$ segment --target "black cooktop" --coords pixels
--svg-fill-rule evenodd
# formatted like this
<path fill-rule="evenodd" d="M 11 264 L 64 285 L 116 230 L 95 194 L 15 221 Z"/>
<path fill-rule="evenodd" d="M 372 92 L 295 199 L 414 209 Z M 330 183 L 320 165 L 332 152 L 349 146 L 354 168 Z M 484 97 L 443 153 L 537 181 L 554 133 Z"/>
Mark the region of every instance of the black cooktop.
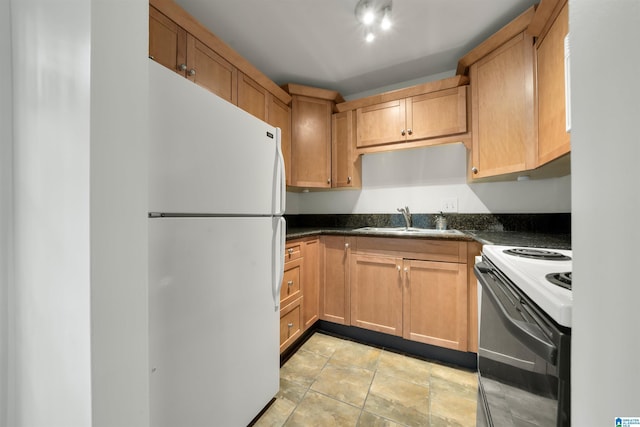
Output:
<path fill-rule="evenodd" d="M 546 279 L 550 282 L 554 284 L 570 290 L 572 289 L 572 272 L 565 272 L 563 273 L 551 273 L 546 275 Z"/>
<path fill-rule="evenodd" d="M 558 252 L 546 250 L 531 248 L 513 248 L 504 250 L 504 254 L 505 253 L 509 255 L 522 257 L 526 258 L 543 260 L 560 261 L 564 261 L 571 260 L 571 257 L 565 255 Z"/>

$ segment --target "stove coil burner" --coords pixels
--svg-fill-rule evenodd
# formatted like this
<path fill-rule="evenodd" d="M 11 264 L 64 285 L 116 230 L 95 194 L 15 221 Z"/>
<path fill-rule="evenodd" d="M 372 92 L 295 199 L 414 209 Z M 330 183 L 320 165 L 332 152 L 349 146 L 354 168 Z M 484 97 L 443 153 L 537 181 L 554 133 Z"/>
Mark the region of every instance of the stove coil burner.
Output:
<path fill-rule="evenodd" d="M 566 272 L 564 273 L 551 273 L 546 275 L 546 279 L 550 282 L 554 284 L 570 290 L 572 289 L 572 272 Z"/>
<path fill-rule="evenodd" d="M 526 258 L 543 260 L 562 261 L 571 260 L 571 257 L 565 255 L 557 252 L 539 249 L 527 248 L 514 248 L 504 250 L 504 253 L 515 256 L 523 257 Z"/>

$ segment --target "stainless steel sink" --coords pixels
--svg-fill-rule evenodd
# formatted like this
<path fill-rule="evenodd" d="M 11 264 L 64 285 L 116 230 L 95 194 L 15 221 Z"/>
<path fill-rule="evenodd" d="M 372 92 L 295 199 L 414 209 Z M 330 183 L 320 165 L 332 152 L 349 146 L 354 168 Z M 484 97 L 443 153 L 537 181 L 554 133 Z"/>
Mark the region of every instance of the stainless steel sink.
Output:
<path fill-rule="evenodd" d="M 465 234 L 458 230 L 452 229 L 442 230 L 412 227 L 407 228 L 405 227 L 361 227 L 352 231 L 370 234 L 380 234 L 403 235 L 409 234 L 412 235 L 461 235 Z"/>

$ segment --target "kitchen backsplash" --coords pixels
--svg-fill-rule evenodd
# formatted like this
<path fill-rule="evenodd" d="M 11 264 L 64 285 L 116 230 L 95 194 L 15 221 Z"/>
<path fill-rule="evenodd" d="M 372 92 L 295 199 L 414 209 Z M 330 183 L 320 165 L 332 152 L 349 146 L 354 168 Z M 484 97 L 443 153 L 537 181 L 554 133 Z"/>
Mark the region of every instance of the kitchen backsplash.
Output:
<path fill-rule="evenodd" d="M 461 230 L 508 231 L 571 234 L 571 213 L 511 214 L 453 214 L 445 214 L 448 228 Z M 299 214 L 297 215 L 285 215 L 288 227 L 297 228 L 317 227 L 322 228 L 355 228 L 368 226 L 381 227 L 398 227 L 406 225 L 402 214 Z M 424 228 L 435 228 L 436 214 L 412 214 L 412 226 Z"/>

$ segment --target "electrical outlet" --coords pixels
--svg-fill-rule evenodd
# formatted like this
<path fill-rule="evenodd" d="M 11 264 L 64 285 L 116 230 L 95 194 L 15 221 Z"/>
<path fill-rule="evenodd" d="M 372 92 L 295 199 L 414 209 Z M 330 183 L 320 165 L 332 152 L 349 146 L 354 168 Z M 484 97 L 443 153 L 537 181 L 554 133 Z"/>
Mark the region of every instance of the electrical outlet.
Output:
<path fill-rule="evenodd" d="M 441 203 L 441 211 L 444 213 L 457 213 L 458 211 L 458 202 L 457 198 L 446 198 L 448 199 L 443 199 Z"/>

